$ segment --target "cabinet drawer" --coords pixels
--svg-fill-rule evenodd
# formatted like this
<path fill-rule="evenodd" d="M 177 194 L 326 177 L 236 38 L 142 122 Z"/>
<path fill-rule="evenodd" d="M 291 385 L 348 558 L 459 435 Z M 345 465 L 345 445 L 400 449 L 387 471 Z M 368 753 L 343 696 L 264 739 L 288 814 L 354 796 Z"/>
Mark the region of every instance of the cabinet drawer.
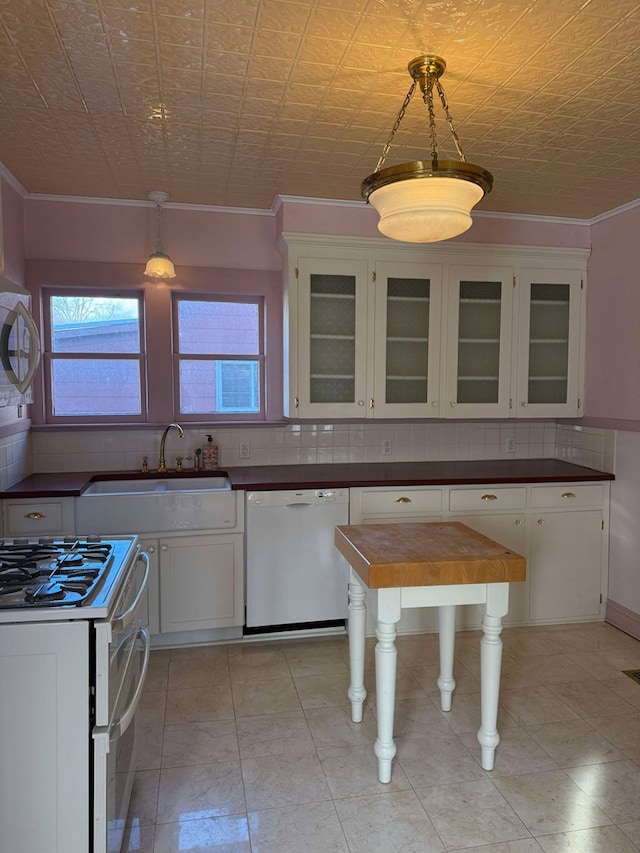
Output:
<path fill-rule="evenodd" d="M 45 534 L 54 534 L 73 533 L 73 512 L 72 503 L 68 507 L 64 501 L 44 502 L 27 502 L 5 503 L 5 534 L 12 536 L 17 535 L 35 536 Z"/>
<path fill-rule="evenodd" d="M 489 487 L 466 489 L 452 489 L 450 493 L 450 511 L 522 509 L 526 503 L 526 488 L 495 488 Z"/>
<path fill-rule="evenodd" d="M 363 492 L 362 499 L 362 511 L 364 516 L 386 514 L 400 516 L 412 516 L 423 513 L 440 512 L 442 508 L 442 493 L 440 489 L 427 490 L 399 489 Z"/>
<path fill-rule="evenodd" d="M 605 486 L 601 484 L 580 485 L 574 484 L 565 484 L 565 485 L 542 487 L 533 487 L 531 491 L 531 504 L 532 508 L 553 507 L 561 507 L 565 509 L 578 506 L 600 506 L 605 498 Z"/>

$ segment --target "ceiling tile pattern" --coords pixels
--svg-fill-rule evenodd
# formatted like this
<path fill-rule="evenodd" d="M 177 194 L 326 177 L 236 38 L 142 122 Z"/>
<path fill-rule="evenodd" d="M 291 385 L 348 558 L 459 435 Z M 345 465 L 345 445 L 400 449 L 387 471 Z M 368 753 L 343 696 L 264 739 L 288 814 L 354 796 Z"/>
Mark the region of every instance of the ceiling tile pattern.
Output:
<path fill-rule="evenodd" d="M 276 194 L 359 200 L 361 180 L 373 170 L 411 82 L 406 64 L 421 53 L 437 53 L 448 61 L 442 81 L 467 159 L 492 171 L 495 185 L 478 209 L 587 219 L 640 197 L 640 3 L 635 0 L 0 0 L 0 160 L 30 192 L 143 200 L 149 190 L 165 189 L 173 202 L 269 209 Z M 386 165 L 426 157 L 429 146 L 425 107 L 417 96 L 406 114 Z M 438 111 L 438 143 L 442 157 L 456 157 L 442 114 Z"/>

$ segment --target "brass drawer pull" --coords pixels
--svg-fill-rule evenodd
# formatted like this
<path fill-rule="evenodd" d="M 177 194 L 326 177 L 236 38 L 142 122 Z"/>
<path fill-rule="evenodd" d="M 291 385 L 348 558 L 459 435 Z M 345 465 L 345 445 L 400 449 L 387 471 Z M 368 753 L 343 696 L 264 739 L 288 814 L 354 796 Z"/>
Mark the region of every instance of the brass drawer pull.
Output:
<path fill-rule="evenodd" d="M 24 516 L 25 518 L 34 520 L 38 520 L 46 518 L 46 515 L 38 511 L 34 511 L 29 513 Z"/>
<path fill-rule="evenodd" d="M 411 499 L 407 497 L 398 497 L 395 502 L 403 504 L 412 502 L 411 501 Z"/>
<path fill-rule="evenodd" d="M 572 499 L 576 497 L 575 493 L 571 492 L 565 492 L 560 496 L 564 499 Z"/>
<path fill-rule="evenodd" d="M 498 499 L 496 495 L 488 493 L 489 494 L 486 494 L 482 495 L 481 500 L 484 501 L 494 501 Z"/>

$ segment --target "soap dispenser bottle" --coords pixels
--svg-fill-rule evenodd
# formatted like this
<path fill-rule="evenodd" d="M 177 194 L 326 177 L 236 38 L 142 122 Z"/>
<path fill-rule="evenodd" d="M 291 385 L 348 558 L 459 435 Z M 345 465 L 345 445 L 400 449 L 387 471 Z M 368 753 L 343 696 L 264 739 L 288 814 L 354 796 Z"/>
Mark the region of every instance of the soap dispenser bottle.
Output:
<path fill-rule="evenodd" d="M 202 453 L 202 466 L 204 470 L 214 470 L 218 468 L 218 446 L 214 444 L 212 435 L 208 434 L 207 437 L 207 443 L 203 446 Z"/>

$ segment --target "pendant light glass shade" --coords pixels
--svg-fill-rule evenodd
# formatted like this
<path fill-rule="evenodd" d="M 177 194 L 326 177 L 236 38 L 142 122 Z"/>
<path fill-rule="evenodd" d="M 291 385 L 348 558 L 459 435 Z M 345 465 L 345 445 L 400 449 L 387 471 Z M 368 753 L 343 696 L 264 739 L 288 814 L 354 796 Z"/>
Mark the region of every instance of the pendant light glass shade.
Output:
<path fill-rule="evenodd" d="M 436 242 L 452 238 L 468 230 L 472 226 L 471 210 L 492 188 L 493 179 L 491 174 L 483 168 L 466 162 L 448 108 L 445 95 L 438 79 L 446 66 L 444 60 L 435 56 L 421 56 L 408 64 L 413 81 L 374 173 L 362 181 L 362 196 L 373 206 L 380 216 L 378 230 L 389 238 L 405 242 L 418 243 Z M 428 110 L 431 145 L 431 159 L 404 163 L 394 167 L 382 168 L 398 128 L 416 88 L 419 83 Z M 457 151 L 461 160 L 438 160 L 433 101 L 433 88 L 438 92 Z"/>
<path fill-rule="evenodd" d="M 144 273 L 146 276 L 163 279 L 168 278 L 175 278 L 176 275 L 174 266 L 169 256 L 162 252 L 155 252 L 148 259 Z"/>
<path fill-rule="evenodd" d="M 147 197 L 151 201 L 155 202 L 157 214 L 157 225 L 156 248 L 155 252 L 151 254 L 147 262 L 144 273 L 146 276 L 158 279 L 168 279 L 176 277 L 175 269 L 170 257 L 163 250 L 161 236 L 161 205 L 168 200 L 168 194 L 160 191 L 149 192 Z"/>

